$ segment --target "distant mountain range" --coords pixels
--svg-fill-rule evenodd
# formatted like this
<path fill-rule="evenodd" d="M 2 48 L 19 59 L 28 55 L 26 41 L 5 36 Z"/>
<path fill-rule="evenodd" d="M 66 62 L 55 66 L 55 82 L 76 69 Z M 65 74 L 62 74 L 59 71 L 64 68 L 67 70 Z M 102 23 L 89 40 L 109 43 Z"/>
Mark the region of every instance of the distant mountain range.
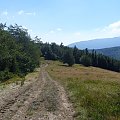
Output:
<path fill-rule="evenodd" d="M 93 49 L 100 49 L 113 47 L 120 46 L 120 37 L 113 37 L 115 38 L 111 38 L 97 39 L 85 41 L 82 41 L 70 44 L 71 45 L 67 45 L 70 47 L 74 47 L 75 46 L 80 49 L 86 49 L 84 48 Z"/>
<path fill-rule="evenodd" d="M 101 53 L 107 56 L 114 58 L 118 60 L 120 60 L 120 46 L 116 47 L 114 47 L 101 49 L 96 49 L 94 50 L 98 53 Z"/>

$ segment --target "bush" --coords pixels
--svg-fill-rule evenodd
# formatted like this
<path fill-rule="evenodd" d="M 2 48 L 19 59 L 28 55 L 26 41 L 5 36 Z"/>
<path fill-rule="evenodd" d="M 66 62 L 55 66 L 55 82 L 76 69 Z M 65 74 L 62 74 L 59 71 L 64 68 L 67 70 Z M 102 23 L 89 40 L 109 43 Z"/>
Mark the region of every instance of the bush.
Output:
<path fill-rule="evenodd" d="M 0 74 L 0 82 L 6 81 L 7 80 L 13 77 L 14 76 L 13 73 L 12 73 L 7 70 L 3 71 L 1 71 Z"/>

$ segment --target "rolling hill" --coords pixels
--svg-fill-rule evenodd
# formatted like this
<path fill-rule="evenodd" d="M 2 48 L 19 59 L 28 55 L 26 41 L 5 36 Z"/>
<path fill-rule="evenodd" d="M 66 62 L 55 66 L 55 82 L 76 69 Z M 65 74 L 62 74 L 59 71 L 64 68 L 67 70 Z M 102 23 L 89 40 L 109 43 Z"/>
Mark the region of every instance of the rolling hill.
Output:
<path fill-rule="evenodd" d="M 120 37 L 113 37 L 115 38 L 111 38 L 97 39 L 85 41 L 82 41 L 74 43 L 67 45 L 70 47 L 74 47 L 75 46 L 80 49 L 86 49 L 84 48 L 93 49 L 100 49 L 113 47 L 120 46 Z"/>
<path fill-rule="evenodd" d="M 114 47 L 101 49 L 98 49 L 94 50 L 98 53 L 101 53 L 107 56 L 115 58 L 115 59 L 120 60 L 120 46 L 116 47 Z"/>

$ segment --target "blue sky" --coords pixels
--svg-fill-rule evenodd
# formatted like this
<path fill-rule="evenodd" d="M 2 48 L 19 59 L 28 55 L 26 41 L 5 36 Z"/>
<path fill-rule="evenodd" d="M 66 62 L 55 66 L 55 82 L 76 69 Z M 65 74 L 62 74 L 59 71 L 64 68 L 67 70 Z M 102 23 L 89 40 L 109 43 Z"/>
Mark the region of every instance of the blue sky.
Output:
<path fill-rule="evenodd" d="M 27 28 L 32 37 L 37 36 L 41 37 L 43 42 L 55 42 L 59 44 L 62 42 L 66 45 L 67 45 L 74 42 L 92 39 L 99 38 L 104 38 L 111 37 L 120 36 L 120 0 L 1 0 L 0 3 L 0 22 L 4 23 L 7 22 L 7 25 L 18 23 L 16 24 L 21 25 L 26 28 Z"/>

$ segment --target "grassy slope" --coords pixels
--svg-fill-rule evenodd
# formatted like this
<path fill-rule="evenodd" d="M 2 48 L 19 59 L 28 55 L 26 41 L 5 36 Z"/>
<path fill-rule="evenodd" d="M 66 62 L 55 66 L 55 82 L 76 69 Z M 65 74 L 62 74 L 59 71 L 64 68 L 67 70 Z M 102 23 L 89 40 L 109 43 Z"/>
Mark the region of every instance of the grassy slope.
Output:
<path fill-rule="evenodd" d="M 75 65 L 72 67 L 67 67 L 58 62 L 51 62 L 47 69 L 51 76 L 56 80 L 63 84 L 65 88 L 68 92 L 69 93 L 69 97 L 76 111 L 75 117 L 77 118 L 75 119 L 88 120 L 119 120 L 120 118 L 120 74 L 118 73 L 105 70 L 97 68 L 91 67 L 84 67 L 79 65 Z"/>

